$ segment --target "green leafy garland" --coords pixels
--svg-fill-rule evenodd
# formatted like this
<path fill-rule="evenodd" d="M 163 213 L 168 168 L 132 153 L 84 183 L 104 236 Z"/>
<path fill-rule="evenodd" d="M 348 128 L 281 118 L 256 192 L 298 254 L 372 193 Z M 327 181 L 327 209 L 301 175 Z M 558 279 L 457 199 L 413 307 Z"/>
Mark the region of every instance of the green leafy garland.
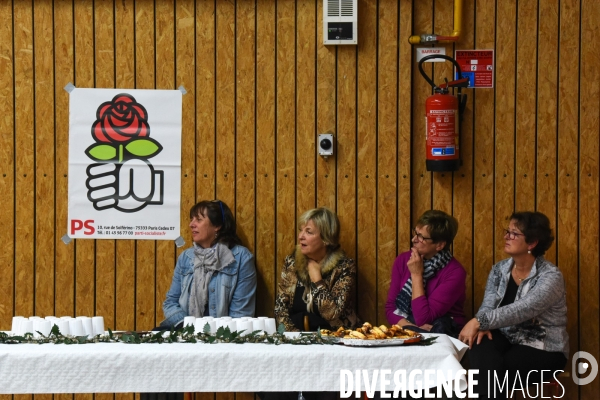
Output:
<path fill-rule="evenodd" d="M 39 332 L 40 338 L 34 338 L 32 333 L 27 333 L 23 336 L 10 336 L 4 332 L 0 332 L 0 344 L 18 344 L 22 343 L 37 344 L 49 343 L 70 345 L 75 344 L 102 343 L 126 343 L 131 344 L 154 343 L 235 343 L 239 344 L 248 343 L 291 344 L 299 345 L 320 344 L 334 344 L 338 342 L 338 338 L 329 336 L 322 336 L 320 331 L 303 333 L 296 337 L 289 337 L 284 334 L 285 328 L 283 324 L 279 325 L 276 333 L 270 334 L 265 334 L 260 331 L 254 331 L 244 336 L 240 335 L 245 331 L 232 331 L 227 327 L 220 327 L 213 336 L 210 332 L 210 326 L 207 322 L 201 333 L 195 333 L 194 326 L 189 325 L 185 327 L 168 331 L 163 331 L 147 333 L 128 332 L 116 335 L 109 327 L 107 335 L 97 335 L 92 338 L 85 336 L 66 336 L 61 333 L 57 325 L 53 325 L 50 333 L 47 337 Z M 431 345 L 438 337 L 431 337 L 414 344 L 421 345 Z"/>

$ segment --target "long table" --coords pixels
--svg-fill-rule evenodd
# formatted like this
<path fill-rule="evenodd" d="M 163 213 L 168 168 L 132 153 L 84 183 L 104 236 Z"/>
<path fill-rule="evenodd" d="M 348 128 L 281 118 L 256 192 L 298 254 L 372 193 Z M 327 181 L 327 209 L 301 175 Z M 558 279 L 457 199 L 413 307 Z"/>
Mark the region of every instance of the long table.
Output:
<path fill-rule="evenodd" d="M 340 391 L 340 370 L 367 370 L 370 375 L 376 370 L 405 371 L 431 369 L 457 372 L 462 368 L 459 362 L 466 349 L 463 344 L 444 335 L 438 335 L 436 342 L 429 346 L 408 345 L 389 347 L 350 347 L 342 345 L 332 345 L 208 344 L 200 343 L 146 344 L 101 343 L 80 345 L 28 344 L 0 345 L 0 394 L 160 392 L 246 392 L 269 391 Z M 463 378 L 458 384 L 464 388 L 465 383 Z"/>

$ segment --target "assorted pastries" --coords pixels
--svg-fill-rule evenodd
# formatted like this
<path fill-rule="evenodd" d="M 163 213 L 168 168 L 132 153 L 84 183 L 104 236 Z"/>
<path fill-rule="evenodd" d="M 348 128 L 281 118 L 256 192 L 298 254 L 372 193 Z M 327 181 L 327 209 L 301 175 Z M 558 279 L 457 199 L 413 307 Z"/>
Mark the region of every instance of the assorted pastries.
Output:
<path fill-rule="evenodd" d="M 388 339 L 409 339 L 421 336 L 418 333 L 408 329 L 404 329 L 398 325 L 394 325 L 389 328 L 383 325 L 373 327 L 370 323 L 365 322 L 362 326 L 354 330 L 345 329 L 341 327 L 336 331 L 321 329 L 321 335 L 326 336 L 332 336 L 340 338 L 351 339 L 375 340 Z"/>

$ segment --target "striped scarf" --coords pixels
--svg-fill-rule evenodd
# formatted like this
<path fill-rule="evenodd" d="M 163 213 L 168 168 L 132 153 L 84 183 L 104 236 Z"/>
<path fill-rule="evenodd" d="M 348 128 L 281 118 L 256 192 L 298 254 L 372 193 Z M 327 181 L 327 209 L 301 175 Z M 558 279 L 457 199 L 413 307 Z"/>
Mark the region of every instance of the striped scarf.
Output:
<path fill-rule="evenodd" d="M 443 250 L 435 254 L 430 260 L 424 260 L 423 283 L 425 287 L 428 280 L 435 276 L 437 272 L 444 268 L 452 258 L 451 253 L 447 250 Z M 396 307 L 395 314 L 400 316 L 406 319 L 412 312 L 411 302 L 412 300 L 412 277 L 409 278 L 402 289 L 398 294 L 395 301 Z"/>

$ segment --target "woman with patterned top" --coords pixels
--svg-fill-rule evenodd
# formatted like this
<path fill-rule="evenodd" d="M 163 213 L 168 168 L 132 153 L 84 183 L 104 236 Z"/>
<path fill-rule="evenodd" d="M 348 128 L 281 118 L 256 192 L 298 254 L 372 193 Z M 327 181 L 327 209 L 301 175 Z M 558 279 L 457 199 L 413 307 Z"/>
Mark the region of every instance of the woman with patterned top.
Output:
<path fill-rule="evenodd" d="M 283 323 L 287 331 L 296 331 L 324 329 L 336 329 L 341 326 L 352 329 L 358 325 L 358 319 L 354 310 L 354 300 L 353 296 L 356 279 L 356 267 L 354 261 L 346 256 L 338 243 L 340 226 L 337 216 L 327 208 L 317 208 L 305 212 L 299 219 L 298 244 L 293 254 L 286 257 L 281 275 L 275 306 L 275 316 L 279 323 Z M 308 321 L 308 327 L 305 327 L 305 316 Z"/>
<path fill-rule="evenodd" d="M 440 210 L 429 210 L 420 216 L 413 231 L 412 246 L 410 250 L 399 255 L 395 261 L 392 270 L 391 282 L 385 307 L 387 318 L 390 324 L 397 324 L 421 332 L 443 333 L 456 337 L 466 321 L 463 308 L 465 299 L 466 288 L 465 284 L 466 272 L 462 265 L 453 257 L 449 250 L 458 229 L 458 223 L 455 218 Z"/>
<path fill-rule="evenodd" d="M 511 214 L 509 228 L 504 230 L 505 251 L 510 257 L 494 265 L 489 275 L 482 304 L 475 318 L 471 319 L 460 332 L 459 339 L 470 346 L 469 356 L 470 368 L 479 370 L 475 392 L 479 394 L 479 398 L 507 398 L 508 391 L 521 390 L 521 381 L 526 386 L 537 385 L 544 381 L 551 381 L 555 373 L 564 369 L 569 353 L 569 341 L 566 329 L 567 315 L 565 284 L 562 274 L 555 265 L 544 259 L 543 255 L 551 245 L 554 239 L 548 218 L 540 212 L 519 212 Z M 503 391 L 494 382 L 505 385 Z"/>

